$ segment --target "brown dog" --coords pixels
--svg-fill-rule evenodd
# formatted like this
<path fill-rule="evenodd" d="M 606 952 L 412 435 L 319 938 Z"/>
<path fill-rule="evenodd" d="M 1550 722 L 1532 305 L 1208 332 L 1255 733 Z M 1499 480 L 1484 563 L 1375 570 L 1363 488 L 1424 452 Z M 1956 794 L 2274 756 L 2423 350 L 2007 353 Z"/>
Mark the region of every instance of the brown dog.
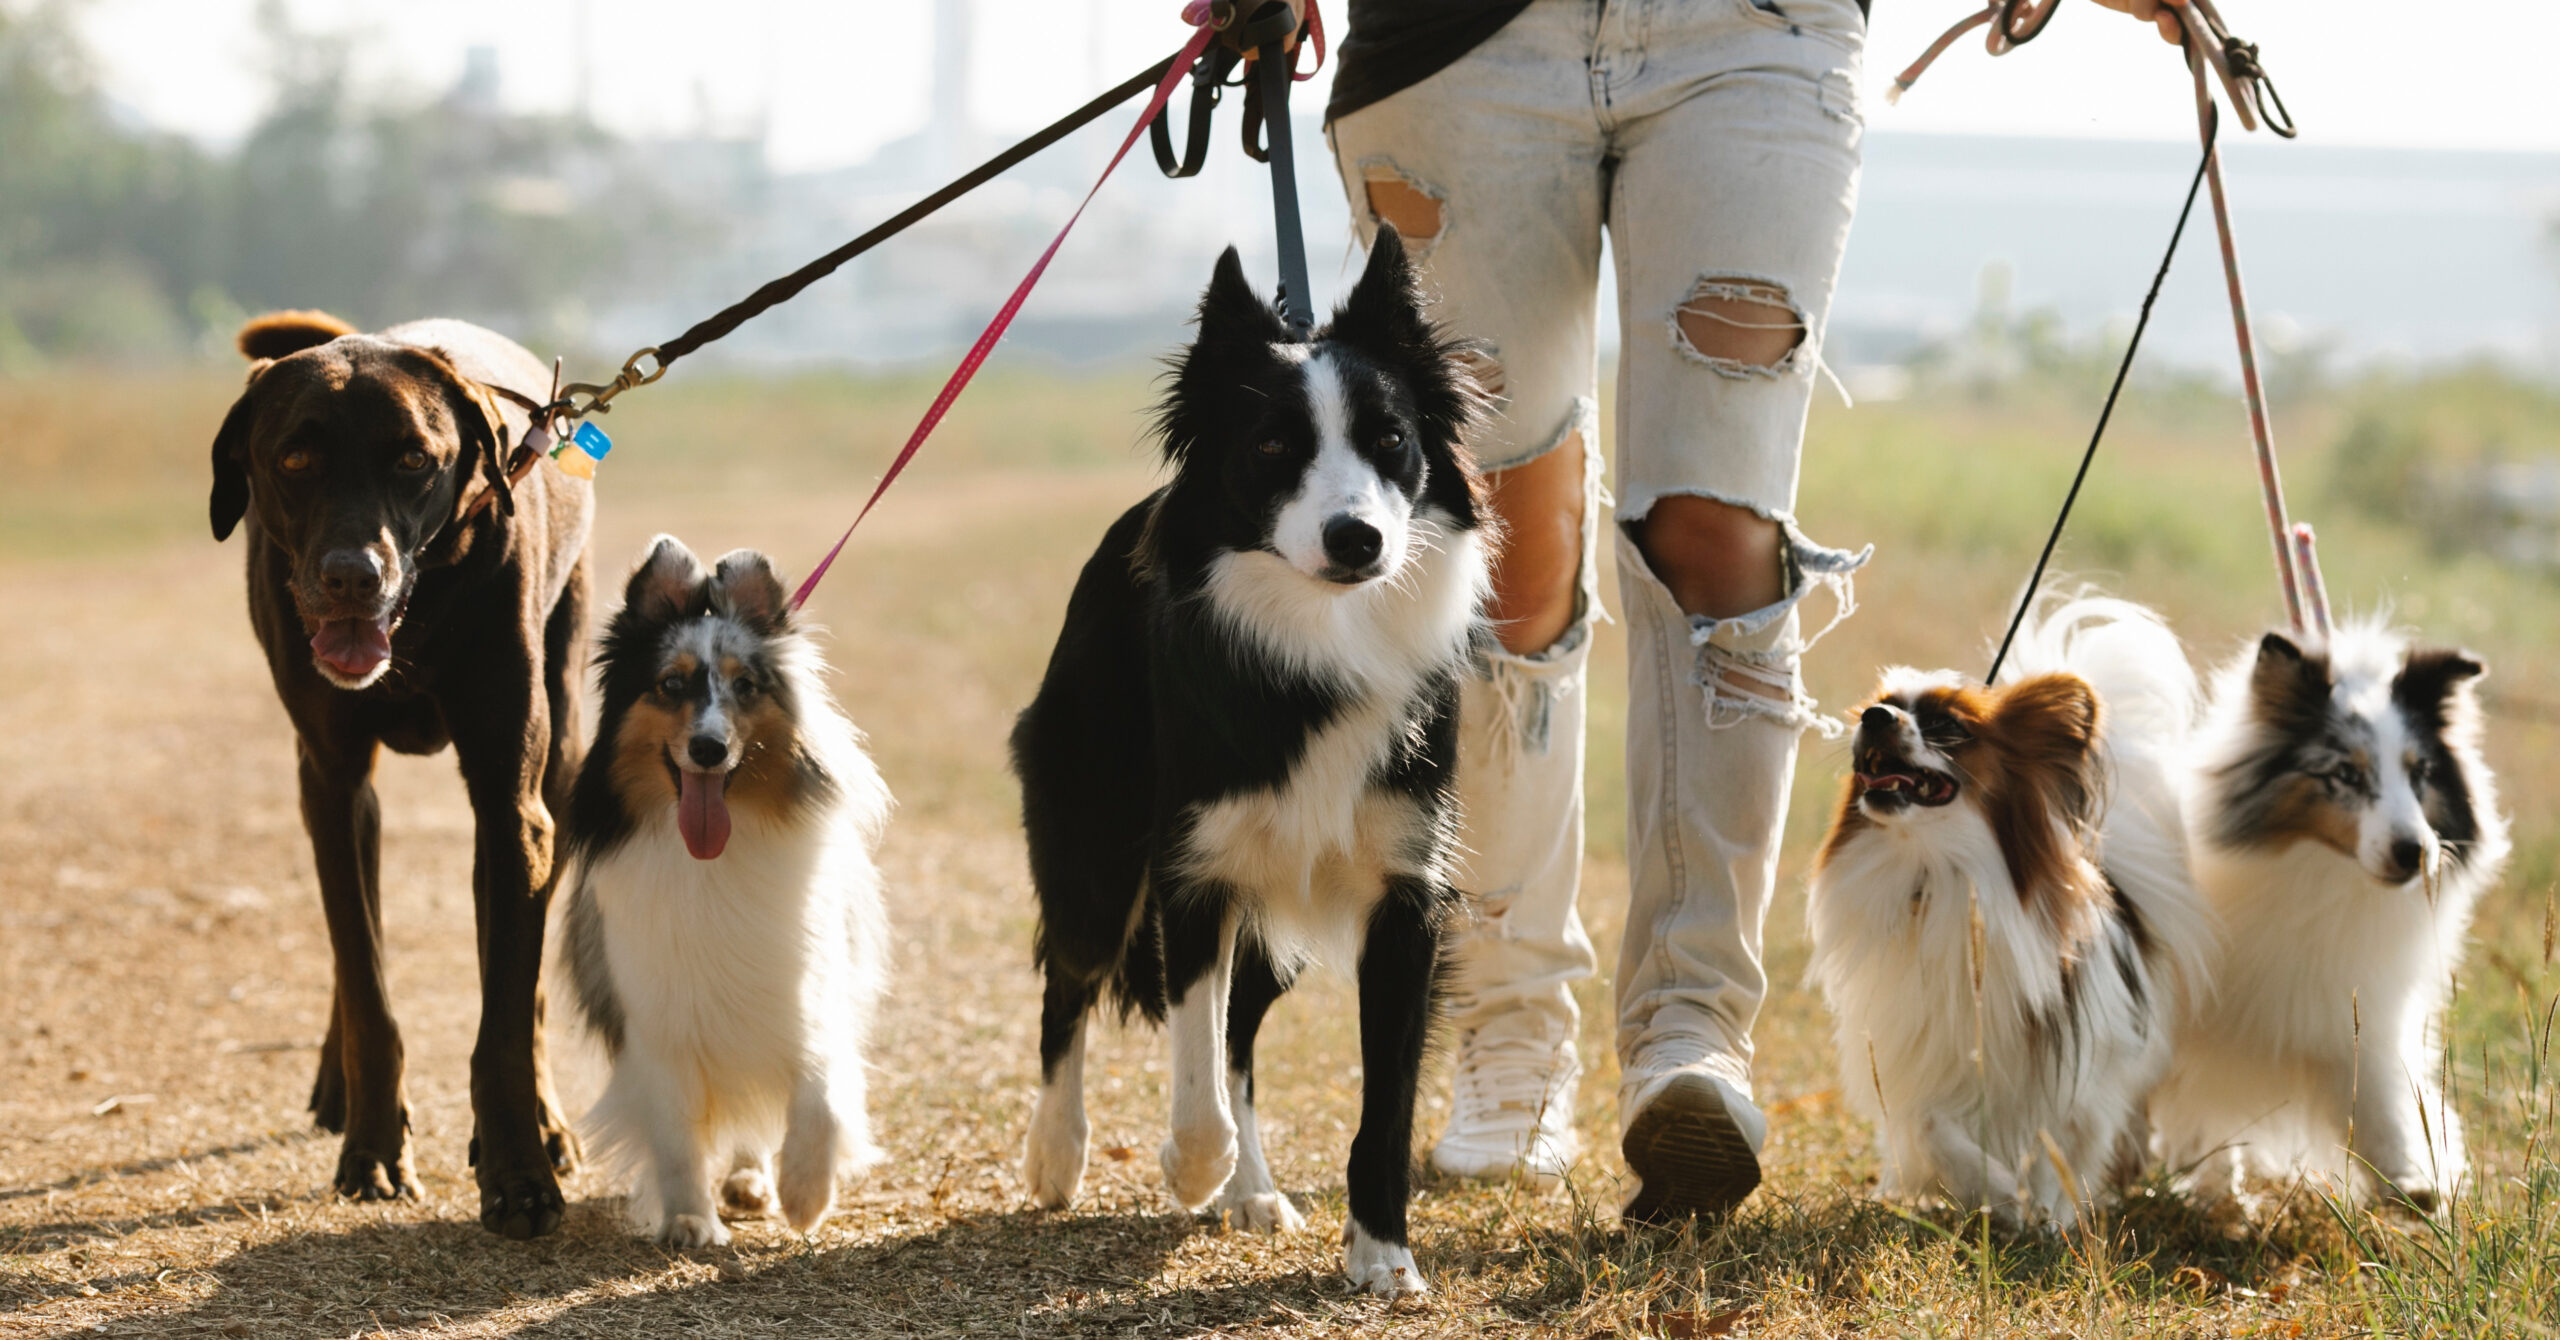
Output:
<path fill-rule="evenodd" d="M 576 705 L 583 673 L 592 495 L 589 485 L 542 464 L 510 489 L 501 456 L 527 430 L 527 416 L 487 388 L 539 394 L 549 371 L 513 341 L 459 321 L 418 321 L 366 336 L 321 313 L 280 313 L 252 320 L 238 336 L 252 371 L 212 445 L 211 524 L 218 541 L 247 517 L 249 608 L 278 693 L 298 732 L 301 802 L 335 958 L 334 1004 L 310 1105 L 319 1125 L 344 1134 L 335 1187 L 360 1200 L 415 1195 L 401 1045 L 383 977 L 379 874 L 380 811 L 372 779 L 379 747 L 423 755 L 453 744 L 477 824 L 473 875 L 483 1007 L 472 1063 L 473 1149 L 484 1227 L 517 1239 L 551 1233 L 563 1211 L 557 1176 L 575 1163 L 574 1139 L 553 1098 L 542 1047 L 539 981 L 546 909 L 554 884 L 554 815 L 565 805 L 577 760 Z"/>

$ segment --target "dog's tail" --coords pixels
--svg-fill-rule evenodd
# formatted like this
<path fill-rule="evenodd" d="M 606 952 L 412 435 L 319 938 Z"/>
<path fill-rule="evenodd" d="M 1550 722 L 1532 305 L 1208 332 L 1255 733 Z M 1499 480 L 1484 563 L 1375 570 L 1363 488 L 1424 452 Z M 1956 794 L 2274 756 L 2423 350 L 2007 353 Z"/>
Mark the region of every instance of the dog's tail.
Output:
<path fill-rule="evenodd" d="M 237 347 L 244 357 L 254 360 L 277 359 L 357 332 L 354 326 L 327 313 L 315 310 L 290 310 L 269 313 L 253 318 L 242 326 L 236 337 Z"/>
<path fill-rule="evenodd" d="M 2105 702 L 2113 734 L 2135 734 L 2153 746 L 2173 749 L 2183 743 L 2195 723 L 2200 696 L 2196 676 L 2180 642 L 2158 614 L 2134 602 L 2085 592 L 2061 598 L 2041 597 L 2019 634 L 2004 680 L 2063 670 L 2087 679 Z"/>

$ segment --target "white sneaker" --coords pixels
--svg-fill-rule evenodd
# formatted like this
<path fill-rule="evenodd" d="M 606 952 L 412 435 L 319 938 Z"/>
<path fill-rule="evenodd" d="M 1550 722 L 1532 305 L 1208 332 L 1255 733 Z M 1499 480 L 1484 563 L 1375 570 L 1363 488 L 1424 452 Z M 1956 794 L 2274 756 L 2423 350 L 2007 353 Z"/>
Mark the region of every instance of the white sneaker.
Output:
<path fill-rule="evenodd" d="M 1581 1071 L 1574 1043 L 1535 1037 L 1489 1035 L 1489 1029 L 1468 1029 L 1461 1032 L 1453 1085 L 1453 1114 L 1431 1156 L 1432 1166 L 1442 1173 L 1463 1178 L 1518 1178 L 1542 1190 L 1558 1186 L 1581 1151 L 1573 1111 Z"/>
<path fill-rule="evenodd" d="M 1766 1140 L 1767 1123 L 1742 1086 L 1725 1076 L 1711 1060 L 1629 1078 L 1621 1086 L 1622 1153 L 1638 1184 L 1620 1213 L 1625 1222 L 1650 1224 L 1729 1213 L 1751 1194 L 1762 1179 L 1758 1154 Z"/>

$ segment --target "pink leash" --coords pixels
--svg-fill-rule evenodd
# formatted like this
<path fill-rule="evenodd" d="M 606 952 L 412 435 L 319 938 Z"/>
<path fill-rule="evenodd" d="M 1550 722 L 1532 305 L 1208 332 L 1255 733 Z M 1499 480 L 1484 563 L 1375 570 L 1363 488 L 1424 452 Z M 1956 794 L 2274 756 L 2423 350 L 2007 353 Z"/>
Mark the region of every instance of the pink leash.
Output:
<path fill-rule="evenodd" d="M 1206 5 L 1195 5 L 1185 10 L 1185 18 L 1195 23 L 1195 30 L 1158 84 L 1148 104 L 1079 207 L 1054 238 L 970 348 L 852 522 L 792 595 L 791 609 L 801 609 L 861 523 L 911 461 L 979 369 L 1010 324 L 1093 198 L 1171 97 L 1217 32 L 1209 25 Z"/>

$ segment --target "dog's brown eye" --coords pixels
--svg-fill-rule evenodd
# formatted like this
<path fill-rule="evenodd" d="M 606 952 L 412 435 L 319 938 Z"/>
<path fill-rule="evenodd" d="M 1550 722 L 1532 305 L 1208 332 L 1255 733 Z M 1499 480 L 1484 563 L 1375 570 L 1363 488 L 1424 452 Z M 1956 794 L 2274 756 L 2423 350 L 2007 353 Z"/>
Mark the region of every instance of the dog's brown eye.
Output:
<path fill-rule="evenodd" d="M 1401 432 L 1391 431 L 1379 438 L 1378 449 L 1382 451 L 1391 451 L 1401 448 L 1405 442 L 1405 437 Z"/>
<path fill-rule="evenodd" d="M 677 674 L 669 674 L 659 682 L 658 688 L 661 693 L 670 697 L 680 696 L 684 691 L 686 683 L 684 676 Z"/>
<path fill-rule="evenodd" d="M 1267 440 L 1258 444 L 1256 449 L 1261 455 L 1276 457 L 1285 454 L 1286 448 L 1284 444 L 1277 440 Z"/>
<path fill-rule="evenodd" d="M 279 468 L 289 474 L 304 473 L 314 466 L 313 454 L 306 450 L 296 449 L 285 452 L 278 460 Z"/>
<path fill-rule="evenodd" d="M 744 676 L 740 676 L 733 682 L 733 689 L 736 695 L 742 698 L 750 696 L 755 692 L 755 685 L 751 678 Z"/>
<path fill-rule="evenodd" d="M 2350 790 L 2361 790 L 2365 782 L 2365 774 L 2363 769 L 2354 762 L 2339 763 L 2329 773 L 2330 778 L 2341 787 Z"/>
<path fill-rule="evenodd" d="M 402 454 L 396 461 L 397 468 L 405 472 L 414 472 L 425 469 L 432 463 L 432 459 L 425 451 L 413 447 Z"/>

